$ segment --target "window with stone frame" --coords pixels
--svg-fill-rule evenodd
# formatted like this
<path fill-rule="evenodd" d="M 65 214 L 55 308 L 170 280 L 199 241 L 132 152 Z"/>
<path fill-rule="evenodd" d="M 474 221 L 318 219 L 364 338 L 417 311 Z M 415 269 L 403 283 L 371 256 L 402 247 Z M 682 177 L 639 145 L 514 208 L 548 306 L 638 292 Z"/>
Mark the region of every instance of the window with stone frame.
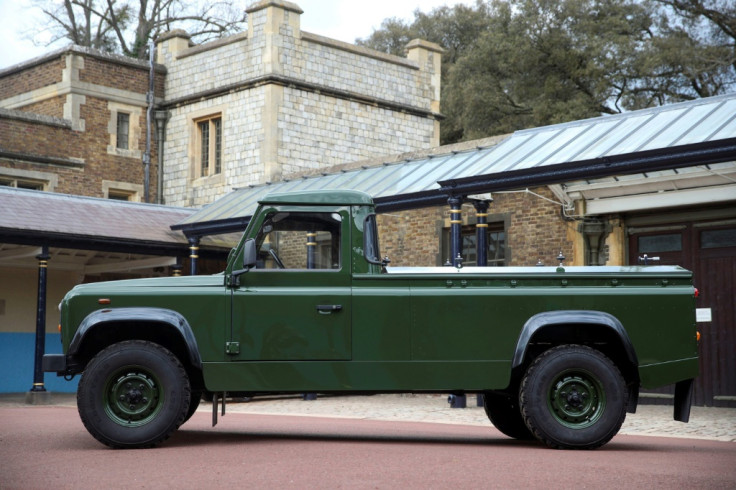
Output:
<path fill-rule="evenodd" d="M 196 159 L 197 157 L 197 177 L 206 177 L 220 174 L 222 170 L 222 119 L 221 114 L 218 114 L 199 119 L 195 121 L 197 132 Z"/>
<path fill-rule="evenodd" d="M 43 191 L 47 189 L 48 182 L 45 182 L 36 180 L 26 179 L 4 176 L 0 176 L 0 186 L 4 186 L 18 188 L 22 189 L 39 190 Z"/>
<path fill-rule="evenodd" d="M 129 140 L 130 136 L 130 114 L 123 112 L 117 112 L 116 137 L 116 149 L 128 150 L 130 146 Z"/>
<path fill-rule="evenodd" d="M 490 222 L 485 230 L 487 246 L 487 266 L 506 266 L 506 233 L 503 222 Z M 462 254 L 464 266 L 475 266 L 477 263 L 477 237 L 475 225 L 465 225 L 461 227 L 462 245 Z M 450 240 L 451 232 L 449 227 L 443 229 L 442 252 L 442 257 L 450 261 L 451 249 Z"/>

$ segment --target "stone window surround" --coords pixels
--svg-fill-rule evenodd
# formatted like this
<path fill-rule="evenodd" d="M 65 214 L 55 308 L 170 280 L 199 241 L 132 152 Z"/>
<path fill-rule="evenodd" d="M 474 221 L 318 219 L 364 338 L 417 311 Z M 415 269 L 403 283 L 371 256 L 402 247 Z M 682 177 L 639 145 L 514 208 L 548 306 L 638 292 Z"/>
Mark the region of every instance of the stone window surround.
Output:
<path fill-rule="evenodd" d="M 142 158 L 142 153 L 139 149 L 139 140 L 141 131 L 140 120 L 143 110 L 141 107 L 109 101 L 108 108 L 110 112 L 110 117 L 108 124 L 109 143 L 107 147 L 107 153 L 111 155 L 138 159 Z M 128 141 L 127 149 L 118 148 L 118 144 L 117 140 L 118 134 L 118 113 L 125 113 L 129 115 Z"/>
<path fill-rule="evenodd" d="M 141 202 L 141 197 L 144 192 L 144 186 L 141 184 L 137 184 L 126 182 L 103 180 L 102 183 L 102 190 L 104 198 L 109 199 L 110 193 L 124 194 L 128 196 L 128 201 L 135 202 Z"/>
<path fill-rule="evenodd" d="M 40 184 L 43 191 L 53 192 L 58 184 L 58 175 L 53 173 L 9 168 L 0 168 L 0 180 L 8 180 L 16 182 L 18 181 L 35 184 Z"/>
<path fill-rule="evenodd" d="M 189 181 L 193 187 L 208 187 L 223 182 L 225 171 L 224 167 L 226 160 L 224 155 L 226 144 L 225 132 L 226 116 L 226 105 L 209 107 L 191 112 L 186 115 L 189 135 L 188 153 L 190 165 Z M 221 158 L 220 158 L 222 166 L 219 173 L 214 174 L 214 159 L 211 159 L 210 166 L 210 173 L 206 176 L 202 176 L 201 171 L 201 144 L 198 124 L 206 120 L 210 120 L 220 118 L 221 122 L 221 140 L 220 144 Z M 214 144 L 214 139 L 212 134 L 210 144 Z"/>

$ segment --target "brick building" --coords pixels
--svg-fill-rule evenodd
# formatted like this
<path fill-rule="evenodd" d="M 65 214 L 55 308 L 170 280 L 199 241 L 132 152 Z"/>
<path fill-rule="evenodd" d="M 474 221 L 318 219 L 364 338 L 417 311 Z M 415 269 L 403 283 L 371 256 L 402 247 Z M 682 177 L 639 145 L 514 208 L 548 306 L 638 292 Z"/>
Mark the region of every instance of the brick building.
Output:
<path fill-rule="evenodd" d="M 0 185 L 79 195 L 136 201 L 143 201 L 145 193 L 142 159 L 146 146 L 146 115 L 149 68 L 147 64 L 136 60 L 101 53 L 94 50 L 72 46 L 0 71 Z M 157 67 L 156 94 L 159 99 L 163 93 L 163 67 Z M 152 184 L 149 189 L 151 202 L 156 200 L 156 187 Z M 156 183 L 156 168 L 154 164 L 150 170 L 151 182 Z M 152 159 L 155 163 L 155 140 L 151 137 Z"/>

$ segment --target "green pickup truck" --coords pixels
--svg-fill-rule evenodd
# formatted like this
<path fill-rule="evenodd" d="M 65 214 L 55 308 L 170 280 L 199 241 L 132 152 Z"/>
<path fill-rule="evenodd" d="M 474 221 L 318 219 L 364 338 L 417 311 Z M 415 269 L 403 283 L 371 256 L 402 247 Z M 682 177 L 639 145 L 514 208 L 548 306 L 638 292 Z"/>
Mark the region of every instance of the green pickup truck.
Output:
<path fill-rule="evenodd" d="M 590 449 L 604 445 L 619 431 L 626 414 L 636 411 L 639 390 L 675 384 L 674 419 L 688 421 L 693 380 L 699 374 L 693 274 L 678 267 L 553 267 L 503 268 L 465 267 L 392 268 L 380 257 L 374 203 L 368 195 L 353 191 L 271 194 L 260 203 L 238 246 L 231 251 L 225 271 L 217 275 L 144 279 L 78 285 L 60 303 L 63 353 L 44 355 L 44 370 L 68 377 L 82 373 L 77 396 L 79 413 L 87 430 L 102 443 L 117 448 L 151 447 L 164 441 L 195 412 L 203 396 L 215 398 L 214 413 L 227 392 L 251 395 L 297 393 L 357 394 L 414 392 L 418 393 L 485 394 L 485 411 L 496 429 L 515 439 L 537 439 L 553 448 Z"/>

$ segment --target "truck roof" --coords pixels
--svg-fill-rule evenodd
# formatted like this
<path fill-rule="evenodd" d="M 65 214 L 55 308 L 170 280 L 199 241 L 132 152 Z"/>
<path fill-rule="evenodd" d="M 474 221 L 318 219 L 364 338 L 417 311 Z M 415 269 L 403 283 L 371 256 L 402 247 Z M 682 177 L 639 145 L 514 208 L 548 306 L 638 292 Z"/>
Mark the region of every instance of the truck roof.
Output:
<path fill-rule="evenodd" d="M 372 197 L 368 193 L 352 190 L 337 189 L 328 191 L 322 190 L 292 192 L 282 193 L 272 193 L 265 196 L 260 202 L 262 204 L 284 204 L 307 205 L 373 205 Z"/>

